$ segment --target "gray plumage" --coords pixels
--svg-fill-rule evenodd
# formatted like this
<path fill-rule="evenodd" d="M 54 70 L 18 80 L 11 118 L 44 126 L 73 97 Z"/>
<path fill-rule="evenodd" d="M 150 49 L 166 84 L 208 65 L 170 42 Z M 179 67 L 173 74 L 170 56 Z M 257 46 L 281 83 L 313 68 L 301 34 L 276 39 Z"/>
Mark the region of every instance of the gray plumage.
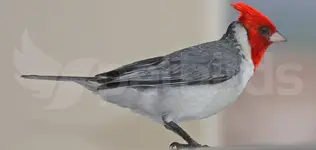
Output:
<path fill-rule="evenodd" d="M 21 77 L 28 78 L 50 80 L 59 80 L 63 81 L 67 80 L 74 81 L 82 85 L 85 85 L 89 87 L 88 89 L 94 91 L 113 88 L 130 86 L 135 87 L 148 87 L 166 85 L 178 86 L 183 85 L 206 84 L 214 84 L 226 81 L 231 78 L 239 72 L 240 67 L 239 67 L 243 56 L 240 52 L 240 47 L 236 41 L 233 29 L 238 22 L 234 22 L 228 27 L 227 31 L 220 40 L 216 41 L 208 42 L 182 49 L 167 55 L 146 59 L 128 64 L 111 71 L 99 74 L 94 77 L 81 77 L 47 76 L 25 75 Z"/>
<path fill-rule="evenodd" d="M 148 61 L 136 62 L 131 65 L 124 66 L 109 73 L 101 74 L 97 75 L 98 78 L 112 78 L 112 79 L 99 87 L 99 89 L 104 89 L 113 87 L 115 83 L 119 86 L 151 86 L 165 84 L 173 85 L 192 84 L 202 84 L 223 82 L 229 79 L 238 73 L 242 57 L 239 52 L 239 50 L 227 44 L 227 41 L 218 41 L 216 42 L 211 42 L 202 44 L 181 50 L 165 56 L 151 59 Z M 109 76 L 108 74 L 116 73 L 113 72 L 116 72 L 117 76 Z M 134 69 L 128 70 L 129 66 Z"/>

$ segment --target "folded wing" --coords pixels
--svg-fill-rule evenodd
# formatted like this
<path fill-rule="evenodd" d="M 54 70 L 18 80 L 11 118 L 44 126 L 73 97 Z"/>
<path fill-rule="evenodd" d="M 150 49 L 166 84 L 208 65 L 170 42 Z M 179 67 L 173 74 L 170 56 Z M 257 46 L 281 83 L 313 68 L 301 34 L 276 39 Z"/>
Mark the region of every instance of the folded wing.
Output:
<path fill-rule="evenodd" d="M 230 46 L 226 42 L 217 41 L 215 42 L 211 42 L 205 43 L 180 50 L 165 56 L 151 58 L 135 62 L 121 67 L 111 71 L 96 75 L 99 83 L 101 84 L 98 88 L 98 90 L 120 87 L 153 87 L 166 85 L 173 86 L 203 84 L 215 84 L 224 82 L 236 75 L 239 72 L 242 55 L 240 55 L 239 50 Z"/>

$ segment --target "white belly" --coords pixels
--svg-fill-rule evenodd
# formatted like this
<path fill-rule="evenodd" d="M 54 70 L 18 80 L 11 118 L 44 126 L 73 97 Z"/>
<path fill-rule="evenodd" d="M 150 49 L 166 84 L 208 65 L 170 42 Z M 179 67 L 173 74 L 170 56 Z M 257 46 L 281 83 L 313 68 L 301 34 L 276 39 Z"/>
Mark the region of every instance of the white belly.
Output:
<path fill-rule="evenodd" d="M 161 124 L 163 115 L 167 121 L 182 122 L 180 121 L 202 119 L 208 117 L 217 113 L 235 101 L 245 87 L 253 73 L 253 67 L 246 67 L 246 69 L 242 69 L 240 73 L 228 81 L 214 85 L 203 85 L 187 86 L 173 87 L 153 88 L 147 89 L 125 88 L 121 88 L 99 91 L 101 97 L 111 103 L 116 104 L 122 107 L 128 108 L 135 112 L 139 113 L 148 117 Z M 243 64 L 247 66 L 252 64 Z"/>

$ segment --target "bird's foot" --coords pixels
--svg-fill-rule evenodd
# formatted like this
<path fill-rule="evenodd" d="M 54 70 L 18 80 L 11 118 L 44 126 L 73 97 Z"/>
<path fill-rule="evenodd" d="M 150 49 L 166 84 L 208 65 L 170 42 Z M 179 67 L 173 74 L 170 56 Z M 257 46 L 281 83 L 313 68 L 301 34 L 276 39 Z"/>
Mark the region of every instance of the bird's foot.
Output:
<path fill-rule="evenodd" d="M 187 149 L 193 149 L 197 148 L 210 147 L 207 145 L 201 145 L 197 143 L 191 144 L 183 144 L 176 142 L 172 142 L 174 143 L 170 144 L 170 149 L 172 150 Z"/>

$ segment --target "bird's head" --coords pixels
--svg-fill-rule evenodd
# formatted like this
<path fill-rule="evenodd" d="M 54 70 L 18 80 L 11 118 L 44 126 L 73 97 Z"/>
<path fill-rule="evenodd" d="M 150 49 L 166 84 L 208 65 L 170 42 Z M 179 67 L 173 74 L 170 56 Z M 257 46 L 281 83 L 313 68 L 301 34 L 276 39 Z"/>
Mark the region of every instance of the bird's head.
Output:
<path fill-rule="evenodd" d="M 270 19 L 260 12 L 254 8 L 242 2 L 237 2 L 231 4 L 233 8 L 235 8 L 239 13 L 240 11 L 240 17 L 238 18 L 238 22 L 240 22 L 246 29 L 248 31 L 249 43 L 251 47 L 251 56 L 256 69 L 260 63 L 268 47 L 273 43 L 286 42 L 287 40 L 277 29 L 276 27 Z"/>

